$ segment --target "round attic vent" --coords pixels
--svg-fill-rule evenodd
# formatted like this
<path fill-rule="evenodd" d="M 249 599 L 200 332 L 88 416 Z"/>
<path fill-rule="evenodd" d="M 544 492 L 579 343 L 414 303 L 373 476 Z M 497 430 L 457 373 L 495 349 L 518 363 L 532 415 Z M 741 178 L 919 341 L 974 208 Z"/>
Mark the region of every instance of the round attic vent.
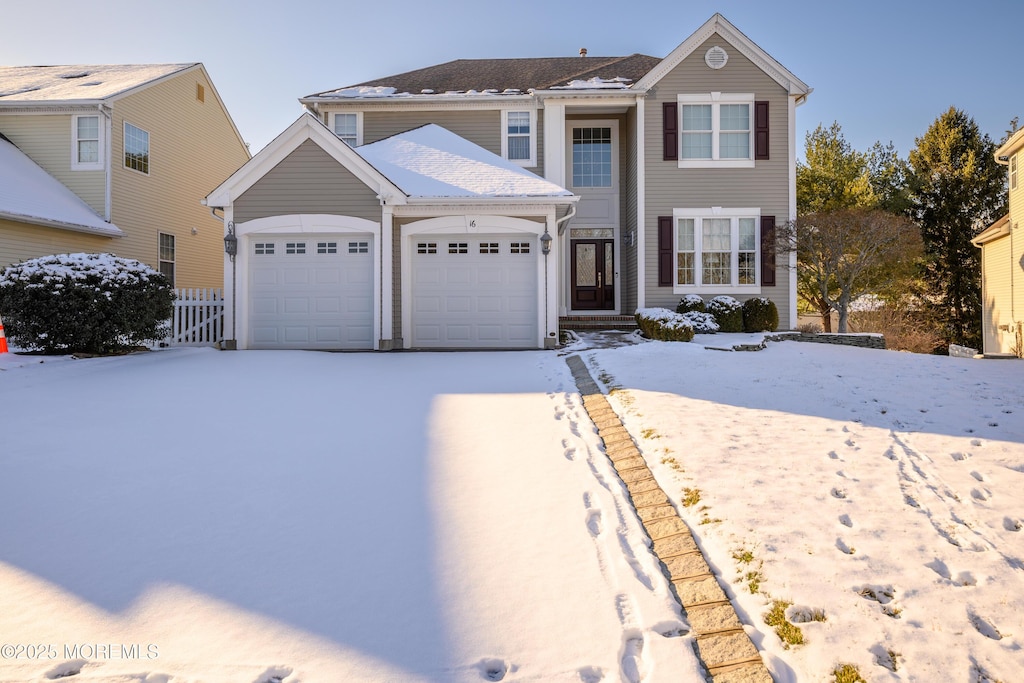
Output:
<path fill-rule="evenodd" d="M 728 60 L 728 55 L 724 49 L 718 46 L 713 46 L 705 53 L 705 61 L 708 67 L 712 69 L 719 69 L 725 66 Z"/>

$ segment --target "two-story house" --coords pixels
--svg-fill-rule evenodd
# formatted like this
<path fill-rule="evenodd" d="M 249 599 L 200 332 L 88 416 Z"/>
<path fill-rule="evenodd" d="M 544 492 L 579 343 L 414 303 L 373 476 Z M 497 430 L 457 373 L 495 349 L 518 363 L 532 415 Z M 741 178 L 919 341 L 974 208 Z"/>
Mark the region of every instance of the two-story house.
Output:
<path fill-rule="evenodd" d="M 795 271 L 775 250 L 775 227 L 795 217 L 795 109 L 812 90 L 717 13 L 668 56 L 574 57 L 459 60 L 299 98 L 308 113 L 208 196 L 207 205 L 222 211 L 238 250 L 224 270 L 238 348 L 541 348 L 555 345 L 560 315 L 630 316 L 640 307 L 675 307 L 684 294 L 768 297 L 778 305 L 782 328 L 793 327 L 796 318 Z"/>
<path fill-rule="evenodd" d="M 1024 179 L 1018 179 L 1018 165 L 1024 165 L 1024 128 L 1014 134 L 995 151 L 996 161 L 1008 167 L 1009 212 L 975 237 L 972 242 L 981 249 L 982 256 L 983 354 L 988 355 L 1011 355 L 1024 356 L 1024 231 L 1018 223 L 1024 219 Z"/>
<path fill-rule="evenodd" d="M 0 267 L 29 258 L 68 252 L 106 252 L 142 261 L 166 274 L 177 287 L 221 287 L 223 283 L 223 226 L 199 201 L 210 188 L 250 159 L 250 154 L 202 64 L 187 64 L 0 67 Z"/>

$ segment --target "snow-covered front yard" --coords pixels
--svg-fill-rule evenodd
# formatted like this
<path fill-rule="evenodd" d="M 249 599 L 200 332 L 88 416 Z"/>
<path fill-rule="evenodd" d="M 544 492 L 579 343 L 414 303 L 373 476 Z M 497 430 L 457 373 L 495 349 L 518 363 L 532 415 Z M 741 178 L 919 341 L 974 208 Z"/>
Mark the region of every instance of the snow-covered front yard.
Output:
<path fill-rule="evenodd" d="M 157 683 L 192 681 L 696 681 L 702 680 L 686 628 L 640 526 L 585 414 L 563 356 L 552 352 L 346 354 L 175 349 L 125 357 L 78 360 L 0 356 L 0 681 L 93 680 Z M 579 353 L 611 391 L 610 399 L 724 580 L 776 680 L 827 681 L 836 663 L 853 662 L 868 681 L 1024 680 L 1024 363 L 941 358 L 794 343 L 773 344 L 758 354 L 706 351 L 698 341 L 690 344 L 657 343 Z M 762 617 L 774 599 L 791 602 L 790 616 L 820 614 L 825 620 L 800 623 L 805 643 L 786 650 Z"/>

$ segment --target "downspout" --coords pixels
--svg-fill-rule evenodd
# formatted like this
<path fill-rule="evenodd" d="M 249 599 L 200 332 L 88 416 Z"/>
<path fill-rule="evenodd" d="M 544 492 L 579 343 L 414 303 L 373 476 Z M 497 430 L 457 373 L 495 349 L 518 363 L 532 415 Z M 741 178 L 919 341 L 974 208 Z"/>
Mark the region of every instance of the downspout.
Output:
<path fill-rule="evenodd" d="M 104 218 L 108 222 L 112 222 L 112 149 L 113 145 L 112 136 L 112 113 L 108 107 L 103 104 L 98 104 L 98 109 L 104 120 L 105 134 L 105 148 L 104 152 L 106 159 L 104 176 L 105 176 Z"/>
<path fill-rule="evenodd" d="M 571 204 L 569 212 L 561 219 L 556 219 L 557 234 L 561 237 L 564 233 L 567 222 L 576 215 L 576 204 L 575 202 Z"/>

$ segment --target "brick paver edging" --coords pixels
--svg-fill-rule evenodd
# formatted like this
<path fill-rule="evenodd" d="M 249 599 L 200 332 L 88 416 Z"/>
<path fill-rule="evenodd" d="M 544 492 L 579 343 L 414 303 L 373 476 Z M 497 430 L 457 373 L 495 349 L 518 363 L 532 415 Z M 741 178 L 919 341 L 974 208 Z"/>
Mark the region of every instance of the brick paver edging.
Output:
<path fill-rule="evenodd" d="M 634 442 L 579 356 L 573 355 L 566 358 L 587 412 L 597 428 L 608 456 L 629 493 L 635 511 L 652 542 L 652 548 L 672 586 L 695 637 L 695 652 L 714 683 L 772 683 L 772 679 L 758 651 L 744 629 L 734 608 L 706 562 L 688 527 L 656 480 Z"/>

